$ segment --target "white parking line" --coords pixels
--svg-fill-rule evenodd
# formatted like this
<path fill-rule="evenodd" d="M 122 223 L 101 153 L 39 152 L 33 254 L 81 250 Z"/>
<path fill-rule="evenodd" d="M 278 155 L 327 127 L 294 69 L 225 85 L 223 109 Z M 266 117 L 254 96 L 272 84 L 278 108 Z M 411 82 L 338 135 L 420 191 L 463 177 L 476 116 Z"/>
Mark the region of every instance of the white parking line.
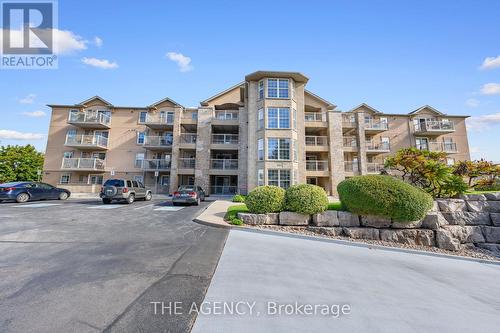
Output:
<path fill-rule="evenodd" d="M 135 210 L 142 209 L 148 207 L 154 206 L 154 204 L 150 204 L 148 205 L 143 206 L 135 208 L 133 209 Z"/>
<path fill-rule="evenodd" d="M 39 208 L 53 206 L 57 206 L 62 204 L 46 203 L 38 203 L 36 204 L 17 205 L 12 207 L 21 208 Z"/>
<path fill-rule="evenodd" d="M 158 211 L 178 211 L 185 208 L 186 207 L 179 207 L 167 206 L 163 206 L 165 207 L 160 207 L 153 210 Z"/>
<path fill-rule="evenodd" d="M 124 205 L 97 205 L 88 207 L 90 209 L 111 209 L 122 208 L 126 206 Z"/>

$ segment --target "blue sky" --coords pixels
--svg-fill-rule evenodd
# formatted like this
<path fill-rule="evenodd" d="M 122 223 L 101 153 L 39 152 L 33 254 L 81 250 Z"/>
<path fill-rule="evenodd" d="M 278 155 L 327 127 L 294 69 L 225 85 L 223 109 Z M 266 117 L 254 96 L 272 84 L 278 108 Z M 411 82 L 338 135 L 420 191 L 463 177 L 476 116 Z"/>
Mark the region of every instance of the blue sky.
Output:
<path fill-rule="evenodd" d="M 41 151 L 45 147 L 50 111 L 44 104 L 74 104 L 97 94 L 116 105 L 145 106 L 167 96 L 186 106 L 197 106 L 200 101 L 242 80 L 244 75 L 259 69 L 300 71 L 310 77 L 308 89 L 338 105 L 338 109 L 347 110 L 363 102 L 387 113 L 407 113 L 427 103 L 446 113 L 471 115 L 469 139 L 474 158 L 484 157 L 491 160 L 500 161 L 500 66 L 500 1 L 248 1 L 79 1 L 59 0 L 59 69 L 30 71 L 0 70 L 0 145 L 33 143 Z"/>

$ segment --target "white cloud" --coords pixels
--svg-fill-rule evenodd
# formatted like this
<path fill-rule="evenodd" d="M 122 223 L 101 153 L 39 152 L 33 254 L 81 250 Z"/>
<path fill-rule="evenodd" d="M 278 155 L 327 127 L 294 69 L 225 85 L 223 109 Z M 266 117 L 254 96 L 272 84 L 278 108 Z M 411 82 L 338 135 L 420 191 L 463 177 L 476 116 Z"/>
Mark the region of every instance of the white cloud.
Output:
<path fill-rule="evenodd" d="M 23 98 L 19 99 L 19 103 L 24 104 L 33 104 L 36 97 L 36 94 L 29 94 Z"/>
<path fill-rule="evenodd" d="M 166 53 L 166 57 L 170 60 L 174 62 L 178 65 L 180 71 L 183 72 L 187 72 L 193 70 L 194 68 L 191 64 L 191 58 L 186 56 L 181 53 L 171 52 Z"/>
<path fill-rule="evenodd" d="M 500 94 L 500 84 L 498 83 L 486 83 L 488 84 L 484 84 L 481 88 L 481 94 L 486 95 L 495 95 Z"/>
<path fill-rule="evenodd" d="M 111 62 L 108 60 L 104 59 L 90 58 L 85 57 L 80 60 L 84 63 L 84 64 L 95 67 L 103 69 L 114 69 L 119 67 L 117 63 L 115 62 Z"/>
<path fill-rule="evenodd" d="M 496 68 L 500 68 L 500 55 L 496 57 L 489 57 L 485 58 L 485 59 L 480 67 L 480 69 L 484 70 L 488 70 Z"/>
<path fill-rule="evenodd" d="M 44 138 L 44 134 L 32 133 L 26 133 L 10 130 L 0 130 L 0 139 L 21 140 L 39 140 Z"/>
<path fill-rule="evenodd" d="M 486 130 L 493 126 L 500 125 L 500 112 L 498 112 L 498 113 L 471 117 L 466 120 L 467 126 L 468 129 L 474 131 Z"/>
<path fill-rule="evenodd" d="M 468 99 L 467 99 L 465 103 L 468 107 L 475 108 L 479 106 L 480 105 L 480 101 L 476 99 L 472 98 Z"/>
<path fill-rule="evenodd" d="M 70 54 L 87 49 L 88 41 L 77 35 L 71 31 L 66 30 L 52 29 L 53 35 L 54 53 L 58 55 L 63 55 Z M 23 30 L 11 30 L 10 32 L 13 43 L 22 43 L 23 39 Z M 35 40 L 32 45 L 41 47 L 45 45 L 40 41 Z M 0 29 L 0 43 L 2 42 L 3 30 Z"/>
<path fill-rule="evenodd" d="M 43 117 L 47 114 L 45 112 L 41 110 L 36 110 L 38 111 L 28 112 L 24 112 L 23 114 L 29 117 L 40 118 L 38 117 Z"/>
<path fill-rule="evenodd" d="M 95 36 L 97 37 L 94 37 L 94 41 L 93 41 L 96 46 L 100 48 L 101 47 L 103 46 L 103 40 L 99 37 Z"/>

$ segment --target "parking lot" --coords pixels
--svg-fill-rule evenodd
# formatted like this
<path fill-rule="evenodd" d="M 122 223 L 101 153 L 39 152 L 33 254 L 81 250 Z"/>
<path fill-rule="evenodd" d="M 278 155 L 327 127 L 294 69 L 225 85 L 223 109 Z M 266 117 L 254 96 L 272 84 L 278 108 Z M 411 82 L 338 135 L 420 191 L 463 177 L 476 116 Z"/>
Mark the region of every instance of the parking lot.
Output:
<path fill-rule="evenodd" d="M 150 302 L 161 301 L 201 302 L 223 247 L 227 235 L 226 231 L 196 224 L 192 221 L 209 203 L 205 202 L 200 206 L 175 206 L 163 200 L 138 201 L 131 205 L 116 203 L 105 205 L 98 200 L 81 200 L 75 199 L 66 201 L 41 201 L 22 204 L 0 202 L 0 331 L 17 332 L 38 332 L 155 331 L 185 331 L 191 326 L 194 318 L 188 314 L 172 316 L 153 314 L 153 308 Z"/>

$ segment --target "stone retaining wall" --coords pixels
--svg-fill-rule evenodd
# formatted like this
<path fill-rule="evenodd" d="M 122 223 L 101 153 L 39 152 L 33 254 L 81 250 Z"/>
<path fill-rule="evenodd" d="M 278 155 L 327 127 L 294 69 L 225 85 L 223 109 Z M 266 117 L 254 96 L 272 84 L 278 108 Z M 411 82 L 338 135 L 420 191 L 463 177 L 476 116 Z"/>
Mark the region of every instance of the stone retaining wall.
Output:
<path fill-rule="evenodd" d="M 372 216 L 362 216 L 342 211 L 328 211 L 310 216 L 291 212 L 284 212 L 272 214 L 259 214 L 239 213 L 238 217 L 246 224 L 252 225 L 273 224 L 287 226 L 307 226 L 308 230 L 330 236 L 344 236 L 357 239 L 379 240 L 414 245 L 434 246 L 448 250 L 457 251 L 465 247 L 477 246 L 500 254 L 500 193 L 479 195 L 465 195 L 458 199 L 439 199 L 434 202 L 434 206 L 423 220 L 406 223 L 395 221 L 390 219 Z"/>

